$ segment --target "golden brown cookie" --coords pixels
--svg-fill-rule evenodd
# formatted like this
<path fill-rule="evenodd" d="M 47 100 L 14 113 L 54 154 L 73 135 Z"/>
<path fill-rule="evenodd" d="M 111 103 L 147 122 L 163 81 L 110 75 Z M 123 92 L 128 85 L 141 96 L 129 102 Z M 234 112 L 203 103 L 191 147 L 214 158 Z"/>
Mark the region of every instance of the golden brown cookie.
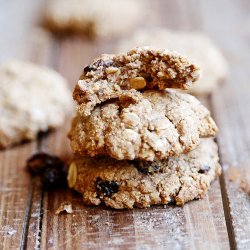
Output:
<path fill-rule="evenodd" d="M 174 201 L 178 205 L 182 205 L 187 202 L 192 200 L 201 198 L 208 189 L 211 183 L 221 173 L 221 168 L 218 162 L 218 157 L 217 146 L 211 138 L 207 139 L 202 139 L 200 145 L 194 150 L 189 153 L 178 158 L 170 158 L 166 160 L 153 162 L 152 163 L 139 161 L 117 161 L 113 159 L 105 157 L 94 158 L 86 157 L 76 157 L 69 167 L 68 180 L 69 186 L 73 188 L 83 195 L 83 203 L 90 205 L 99 205 L 103 203 L 107 206 L 117 209 L 131 208 L 136 207 L 145 208 L 154 205 L 166 204 Z"/>
<path fill-rule="evenodd" d="M 125 96 L 121 95 L 117 101 L 117 99 L 107 103 L 104 103 L 93 110 L 90 116 L 82 116 L 78 114 L 73 121 L 71 130 L 69 136 L 74 153 L 91 156 L 106 155 L 119 160 L 130 160 L 139 159 L 149 161 L 166 159 L 170 156 L 178 156 L 194 149 L 199 145 L 201 138 L 214 136 L 217 131 L 216 125 L 210 115 L 210 113 L 197 99 L 189 94 L 179 93 L 173 90 L 166 91 L 146 91 L 142 93 L 129 92 L 136 98 L 138 94 L 142 97 L 135 103 L 131 102 L 127 94 Z"/>
<path fill-rule="evenodd" d="M 199 68 L 186 58 L 179 55 L 174 52 L 169 52 L 168 50 L 145 47 L 139 47 L 129 51 L 125 54 L 111 55 L 103 55 L 99 58 L 95 59 L 93 63 L 84 68 L 83 74 L 77 84 L 74 91 L 73 96 L 78 105 L 78 112 L 85 116 L 90 114 L 91 110 L 98 104 L 114 98 L 118 98 L 124 91 L 132 89 L 139 90 L 141 91 L 147 89 L 158 89 L 162 90 L 168 88 L 173 88 L 188 89 L 199 77 Z"/>

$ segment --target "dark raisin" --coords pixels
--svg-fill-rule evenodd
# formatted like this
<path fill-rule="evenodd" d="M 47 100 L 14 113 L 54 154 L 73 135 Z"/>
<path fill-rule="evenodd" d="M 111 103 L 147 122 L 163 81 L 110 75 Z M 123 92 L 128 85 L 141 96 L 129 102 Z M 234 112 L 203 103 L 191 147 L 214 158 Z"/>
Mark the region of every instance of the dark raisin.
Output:
<path fill-rule="evenodd" d="M 60 187 L 66 185 L 66 179 L 67 173 L 66 166 L 63 161 L 61 161 L 58 157 L 54 156 L 44 153 L 37 153 L 27 160 L 27 168 L 33 177 L 34 176 L 40 176 L 43 188 L 50 189 Z"/>
<path fill-rule="evenodd" d="M 54 168 L 48 168 L 44 170 L 41 175 L 41 181 L 43 188 L 48 190 L 60 187 L 62 187 L 66 186 L 66 173 L 61 171 L 61 170 Z"/>
<path fill-rule="evenodd" d="M 151 162 L 137 161 L 133 161 L 134 166 L 142 173 L 146 174 L 150 174 L 156 172 L 160 170 L 160 165 L 155 162 Z"/>
<path fill-rule="evenodd" d="M 58 157 L 54 156 L 44 153 L 38 153 L 34 155 L 27 160 L 27 167 L 29 171 L 32 175 L 37 175 L 41 174 L 43 170 L 47 168 L 51 168 L 55 167 L 57 168 L 61 168 L 65 165 L 64 164 Z"/>
<path fill-rule="evenodd" d="M 114 181 L 111 181 L 103 180 L 99 177 L 98 177 L 95 184 L 96 184 L 96 191 L 99 196 L 102 195 L 109 197 L 113 195 L 113 194 L 118 192 L 119 188 L 119 186 L 118 182 Z"/>
<path fill-rule="evenodd" d="M 86 74 L 95 68 L 91 67 L 91 65 L 89 65 L 85 67 L 84 70 L 84 74 Z"/>
<path fill-rule="evenodd" d="M 111 60 L 105 60 L 105 61 L 101 59 L 100 59 L 94 63 L 93 66 L 96 67 L 96 68 L 101 66 L 105 67 L 109 67 L 113 65 L 113 61 Z"/>
<path fill-rule="evenodd" d="M 152 82 L 153 80 L 152 76 L 150 74 L 146 73 L 142 74 L 142 76 L 146 81 L 148 83 Z"/>
<path fill-rule="evenodd" d="M 102 66 L 106 68 L 107 67 L 109 67 L 113 65 L 113 61 L 111 60 L 105 60 L 105 61 L 101 59 L 98 60 L 92 64 L 85 67 L 84 70 L 84 74 L 86 74 L 91 71 L 95 70 L 99 67 Z"/>
<path fill-rule="evenodd" d="M 199 169 L 198 173 L 203 174 L 208 173 L 211 168 L 211 167 L 207 165 L 203 165 L 205 166 L 202 166 L 200 170 Z"/>

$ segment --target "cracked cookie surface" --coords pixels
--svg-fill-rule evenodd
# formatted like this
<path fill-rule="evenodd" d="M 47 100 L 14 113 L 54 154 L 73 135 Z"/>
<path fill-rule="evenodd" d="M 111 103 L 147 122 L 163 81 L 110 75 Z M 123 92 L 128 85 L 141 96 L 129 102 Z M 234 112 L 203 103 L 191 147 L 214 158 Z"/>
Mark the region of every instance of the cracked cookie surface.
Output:
<path fill-rule="evenodd" d="M 194 150 L 177 158 L 172 158 L 162 161 L 157 161 L 151 164 L 157 165 L 158 169 L 154 172 L 146 174 L 138 168 L 138 162 L 132 161 L 119 161 L 106 157 L 95 158 L 76 156 L 69 170 L 70 187 L 83 194 L 83 203 L 90 205 L 99 205 L 103 203 L 107 206 L 118 209 L 138 207 L 145 208 L 154 205 L 166 204 L 174 201 L 178 205 L 182 205 L 189 201 L 201 198 L 208 189 L 211 183 L 221 173 L 221 168 L 218 162 L 218 157 L 217 146 L 211 137 L 202 140 L 199 146 Z M 141 166 L 147 165 L 150 163 L 140 162 Z"/>
<path fill-rule="evenodd" d="M 95 59 L 93 63 L 84 68 L 84 71 L 73 92 L 73 97 L 78 105 L 78 112 L 85 116 L 89 115 L 96 105 L 111 99 L 117 98 L 123 93 L 131 89 L 139 90 L 141 91 L 147 89 L 157 89 L 162 90 L 168 88 L 173 88 L 188 89 L 199 77 L 200 72 L 198 67 L 186 58 L 174 52 L 169 52 L 168 50 L 151 48 L 149 47 L 138 47 L 129 51 L 125 54 L 109 55 L 103 55 L 99 58 Z"/>
<path fill-rule="evenodd" d="M 132 90 L 128 91 L 133 98 L 140 96 L 139 100 L 132 104 L 128 94 L 120 96 L 118 100 L 100 105 L 93 110 L 91 116 L 84 116 L 78 115 L 74 118 L 69 136 L 71 142 L 71 146 L 74 152 L 83 155 L 95 156 L 102 155 L 106 155 L 119 160 L 130 160 L 139 159 L 149 161 L 166 159 L 171 156 L 177 156 L 195 149 L 199 144 L 202 137 L 210 137 L 215 135 L 217 131 L 216 125 L 210 115 L 210 113 L 197 99 L 189 94 L 179 93 L 173 90 L 163 91 L 146 91 L 142 93 L 136 93 Z"/>
<path fill-rule="evenodd" d="M 54 71 L 47 68 L 26 62 L 18 61 L 11 61 L 0 66 L 0 148 L 5 148 L 18 143 L 24 140 L 28 140 L 35 139 L 39 131 L 47 131 L 48 129 L 60 126 L 64 121 L 66 115 L 72 108 L 71 94 L 66 82 L 59 74 Z"/>
<path fill-rule="evenodd" d="M 47 28 L 56 33 L 63 34 L 75 34 L 84 35 L 92 38 L 97 37 L 106 38 L 110 37 L 121 36 L 133 30 L 145 17 L 145 12 L 141 12 L 141 8 L 145 8 L 145 1 L 123 0 L 50 0 L 45 11 L 44 21 Z"/>
<path fill-rule="evenodd" d="M 197 95 L 210 93 L 217 85 L 220 82 L 226 78 L 228 74 L 228 64 L 222 53 L 210 38 L 200 32 L 175 31 L 162 28 L 154 28 L 152 29 L 141 29 L 135 32 L 135 34 L 128 39 L 121 40 L 117 47 L 116 52 L 119 53 L 127 51 L 129 48 L 137 46 L 153 46 L 165 48 L 171 51 L 174 50 L 188 57 L 200 66 L 202 73 L 200 78 L 195 85 L 192 86 L 187 92 Z"/>

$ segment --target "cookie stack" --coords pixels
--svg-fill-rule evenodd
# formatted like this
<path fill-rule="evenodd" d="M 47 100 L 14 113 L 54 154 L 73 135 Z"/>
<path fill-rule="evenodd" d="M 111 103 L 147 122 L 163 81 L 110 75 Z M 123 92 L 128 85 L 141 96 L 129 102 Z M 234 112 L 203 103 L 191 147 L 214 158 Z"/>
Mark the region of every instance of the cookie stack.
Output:
<path fill-rule="evenodd" d="M 217 128 L 207 109 L 194 97 L 188 94 L 176 92 L 170 88 L 187 89 L 199 78 L 200 69 L 186 58 L 176 53 L 165 50 L 146 47 L 139 47 L 124 54 L 112 55 L 103 55 L 85 68 L 83 73 L 74 90 L 73 97 L 77 104 L 77 115 L 73 120 L 69 138 L 75 155 L 68 172 L 68 185 L 83 194 L 83 200 L 85 204 L 96 205 L 103 203 L 110 207 L 118 209 L 138 207 L 146 207 L 174 202 L 178 205 L 182 205 L 188 201 L 201 198 L 221 170 L 218 160 L 217 146 L 213 141 Z"/>

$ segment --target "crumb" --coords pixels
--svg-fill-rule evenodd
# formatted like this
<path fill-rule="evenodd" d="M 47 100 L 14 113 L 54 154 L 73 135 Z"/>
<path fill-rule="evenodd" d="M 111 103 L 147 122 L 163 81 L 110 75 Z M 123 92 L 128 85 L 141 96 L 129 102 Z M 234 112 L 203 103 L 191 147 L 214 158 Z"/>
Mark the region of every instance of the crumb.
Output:
<path fill-rule="evenodd" d="M 240 185 L 241 189 L 245 192 L 250 196 L 250 185 L 248 181 L 247 182 L 247 178 L 246 180 L 245 178 L 241 180 L 241 184 Z"/>
<path fill-rule="evenodd" d="M 238 183 L 241 190 L 245 192 L 246 194 L 250 196 L 250 184 L 247 177 L 245 177 L 249 175 L 245 172 L 245 170 L 244 169 L 240 169 L 235 167 L 232 167 L 228 168 L 227 172 L 226 172 L 228 180 L 231 182 L 236 183 Z"/>
<path fill-rule="evenodd" d="M 73 213 L 72 204 L 70 202 L 66 201 L 64 201 L 59 207 L 56 211 L 55 214 L 58 215 L 63 212 L 65 211 L 67 213 L 71 213 L 69 214 Z"/>
<path fill-rule="evenodd" d="M 226 173 L 227 175 L 228 180 L 232 182 L 236 182 L 236 181 L 241 179 L 242 174 L 241 174 L 240 170 L 234 167 L 229 167 Z"/>

